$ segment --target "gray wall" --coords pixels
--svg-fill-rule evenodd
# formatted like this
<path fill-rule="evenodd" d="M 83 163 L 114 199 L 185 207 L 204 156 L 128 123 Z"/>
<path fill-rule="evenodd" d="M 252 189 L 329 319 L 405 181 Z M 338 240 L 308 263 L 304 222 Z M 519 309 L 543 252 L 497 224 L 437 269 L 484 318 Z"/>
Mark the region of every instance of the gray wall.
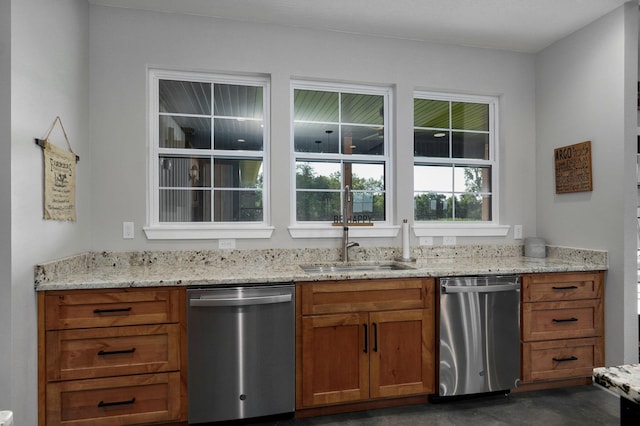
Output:
<path fill-rule="evenodd" d="M 426 89 L 500 96 L 500 154 L 504 165 L 501 180 L 500 216 L 503 224 L 524 224 L 525 234 L 535 234 L 535 175 L 534 68 L 532 55 L 415 42 L 227 21 L 202 17 L 135 11 L 105 7 L 91 7 L 91 101 L 93 161 L 93 193 L 101 195 L 93 199 L 94 250 L 217 248 L 217 241 L 148 241 L 141 230 L 146 218 L 147 153 L 146 72 L 148 66 L 210 71 L 261 73 L 271 75 L 271 125 L 273 218 L 274 234 L 271 240 L 237 240 L 238 248 L 296 247 L 313 246 L 339 247 L 339 239 L 293 240 L 288 234 L 290 203 L 290 79 L 303 78 L 395 85 L 397 158 L 395 185 L 397 218 L 412 217 L 413 89 Z M 135 240 L 122 240 L 122 221 L 135 221 L 136 229 Z M 398 239 L 358 239 L 362 245 L 401 245 Z M 509 242 L 509 237 L 487 239 L 497 243 Z M 467 243 L 474 240 L 459 238 L 457 243 Z"/>
<path fill-rule="evenodd" d="M 0 397 L 0 407 L 8 407 L 11 400 L 11 362 L 12 358 L 11 331 L 11 315 L 12 311 L 11 300 L 11 161 L 11 96 L 10 83 L 11 59 L 10 55 L 11 31 L 11 4 L 9 0 L 0 0 L 0 149 L 3 153 L 0 157 L 0 338 L 2 342 L 0 346 Z"/>
<path fill-rule="evenodd" d="M 3 321 L 0 337 L 4 345 L 7 340 L 13 351 L 9 362 L 2 358 L 2 371 L 11 375 L 9 382 L 0 382 L 1 407 L 14 410 L 15 424 L 26 425 L 37 425 L 37 358 L 36 295 L 33 289 L 33 268 L 35 263 L 91 250 L 90 206 L 91 154 L 89 131 L 88 5 L 85 0 L 17 0 L 11 2 L 11 139 L 11 220 L 11 277 L 9 290 L 4 275 L 0 275 L 0 299 L 11 298 L 11 330 L 7 331 Z M 74 151 L 82 158 L 77 169 L 77 211 L 78 219 L 77 223 L 46 221 L 42 220 L 43 162 L 41 150 L 33 140 L 44 136 L 58 114 L 62 120 Z M 67 142 L 59 129 L 52 133 L 50 141 L 65 148 Z M 5 216 L 0 212 L 1 226 L 5 226 Z M 5 13 L 1 13 L 0 24 L 5 18 Z M 0 186 L 0 196 L 5 193 Z"/>
<path fill-rule="evenodd" d="M 610 365 L 638 361 L 637 349 L 636 228 L 636 169 L 635 160 L 636 142 L 635 85 L 637 80 L 638 30 L 637 4 L 629 3 L 541 52 L 536 59 L 536 144 L 537 176 L 536 211 L 538 235 L 552 244 L 608 250 L 610 262 L 605 291 L 606 363 Z M 587 140 L 592 140 L 593 192 L 555 195 L 553 149 Z"/>

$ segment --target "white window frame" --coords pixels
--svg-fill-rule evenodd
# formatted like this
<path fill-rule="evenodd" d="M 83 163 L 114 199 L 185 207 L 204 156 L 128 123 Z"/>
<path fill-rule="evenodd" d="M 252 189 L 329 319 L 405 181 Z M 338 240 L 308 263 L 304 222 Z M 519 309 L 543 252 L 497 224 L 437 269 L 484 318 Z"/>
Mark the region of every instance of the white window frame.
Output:
<path fill-rule="evenodd" d="M 460 162 L 468 164 L 491 165 L 491 191 L 492 197 L 491 201 L 492 221 L 471 221 L 467 222 L 445 221 L 420 221 L 414 220 L 413 229 L 416 237 L 429 236 L 475 236 L 479 237 L 494 236 L 506 236 L 511 226 L 506 225 L 500 225 L 499 218 L 500 177 L 499 144 L 499 136 L 498 132 L 499 126 L 499 98 L 492 96 L 470 95 L 422 91 L 414 91 L 412 99 L 420 99 L 439 100 L 453 102 L 481 103 L 489 105 L 490 112 L 489 133 L 489 160 L 476 161 L 472 160 L 430 157 L 413 157 L 413 163 L 414 171 L 416 165 L 427 164 L 449 164 Z"/>
<path fill-rule="evenodd" d="M 383 96 L 384 108 L 384 155 L 375 157 L 368 155 L 349 155 L 350 159 L 369 163 L 384 162 L 385 174 L 385 221 L 375 221 L 373 226 L 354 226 L 349 228 L 350 236 L 356 238 L 377 237 L 394 237 L 398 235 L 400 227 L 394 224 L 393 168 L 393 124 L 391 119 L 394 115 L 392 103 L 393 95 L 393 87 L 385 86 L 299 80 L 292 80 L 290 86 L 290 125 L 291 185 L 292 189 L 290 215 L 291 224 L 288 229 L 292 238 L 340 238 L 343 232 L 342 227 L 334 226 L 327 222 L 297 222 L 296 217 L 296 163 L 298 158 L 311 159 L 327 159 L 331 160 L 344 159 L 344 154 L 330 154 L 296 153 L 294 143 L 294 93 L 296 89 L 363 94 Z"/>
<path fill-rule="evenodd" d="M 269 136 L 270 114 L 269 115 L 270 83 L 268 76 L 244 76 L 148 68 L 148 116 L 147 199 L 147 224 L 143 229 L 148 239 L 231 239 L 254 238 L 270 238 L 275 227 L 271 226 L 269 151 L 270 152 Z M 263 123 L 265 128 L 262 153 L 250 152 L 235 153 L 247 158 L 254 157 L 263 160 L 263 220 L 259 222 L 182 222 L 172 223 L 159 221 L 159 155 L 163 152 L 159 145 L 159 80 L 186 80 L 187 81 L 258 86 L 263 87 Z M 216 157 L 210 151 L 212 159 Z"/>

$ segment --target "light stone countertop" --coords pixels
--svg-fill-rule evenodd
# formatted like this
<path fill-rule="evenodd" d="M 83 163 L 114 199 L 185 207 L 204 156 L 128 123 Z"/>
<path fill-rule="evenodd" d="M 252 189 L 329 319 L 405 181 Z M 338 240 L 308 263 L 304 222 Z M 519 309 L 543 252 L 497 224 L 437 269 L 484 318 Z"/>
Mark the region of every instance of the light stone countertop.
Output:
<path fill-rule="evenodd" d="M 36 291 L 53 290 L 141 287 L 160 286 L 204 286 L 272 283 L 356 279 L 460 276 L 603 270 L 608 268 L 607 252 L 548 246 L 546 258 L 530 258 L 522 256 L 522 245 L 478 245 L 469 246 L 414 248 L 411 253 L 417 260 L 413 262 L 397 262 L 400 248 L 358 248 L 351 253 L 354 265 L 393 263 L 404 265 L 408 269 L 394 270 L 306 273 L 300 265 L 327 265 L 339 263 L 339 249 L 211 250 L 189 251 L 90 252 L 35 265 L 34 283 Z"/>
<path fill-rule="evenodd" d="M 618 395 L 628 399 L 636 403 L 640 404 L 640 364 L 630 364 L 626 365 L 609 367 L 602 367 L 594 368 L 593 376 L 595 383 L 600 385 Z"/>

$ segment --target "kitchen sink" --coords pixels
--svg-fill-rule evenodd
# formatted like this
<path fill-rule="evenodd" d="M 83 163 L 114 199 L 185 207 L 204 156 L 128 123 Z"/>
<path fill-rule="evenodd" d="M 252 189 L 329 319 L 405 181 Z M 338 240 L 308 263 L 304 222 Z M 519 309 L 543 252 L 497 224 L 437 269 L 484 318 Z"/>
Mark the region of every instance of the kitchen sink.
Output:
<path fill-rule="evenodd" d="M 392 263 L 387 264 L 378 264 L 356 265 L 343 265 L 339 264 L 325 265 L 302 265 L 301 268 L 307 273 L 337 273 L 360 272 L 385 271 L 415 269 L 408 266 Z"/>

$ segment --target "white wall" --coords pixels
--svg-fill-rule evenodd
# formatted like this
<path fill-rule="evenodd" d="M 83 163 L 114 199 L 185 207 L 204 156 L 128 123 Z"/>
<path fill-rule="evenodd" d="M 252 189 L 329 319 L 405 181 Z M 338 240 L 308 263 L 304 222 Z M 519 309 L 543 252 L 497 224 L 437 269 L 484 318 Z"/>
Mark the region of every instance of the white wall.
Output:
<path fill-rule="evenodd" d="M 289 155 L 290 125 L 289 85 L 291 78 L 309 78 L 391 85 L 396 87 L 397 174 L 396 178 L 397 218 L 412 217 L 412 199 L 413 89 L 425 89 L 501 96 L 501 156 L 504 165 L 501 181 L 501 220 L 507 224 L 524 224 L 525 234 L 535 235 L 535 175 L 534 72 L 533 55 L 437 45 L 415 42 L 228 21 L 194 16 L 186 16 L 91 6 L 91 102 L 93 161 L 93 193 L 101 195 L 93 199 L 94 250 L 217 248 L 217 241 L 148 241 L 140 229 L 146 219 L 146 159 L 147 155 L 146 70 L 148 66 L 227 72 L 265 73 L 271 76 L 272 170 L 276 171 L 272 179 L 273 224 L 276 228 L 272 240 L 237 240 L 238 248 L 296 247 L 313 246 L 338 247 L 339 240 L 292 240 L 288 234 L 290 197 Z M 122 221 L 135 221 L 136 229 L 135 240 L 122 240 Z M 400 238 L 358 242 L 373 245 L 400 245 Z M 510 242 L 505 238 L 487 239 L 497 243 Z M 468 243 L 474 240 L 459 238 L 458 243 Z"/>
<path fill-rule="evenodd" d="M 11 62 L 10 52 L 11 34 L 11 4 L 9 0 L 0 0 L 0 149 L 3 153 L 0 157 L 0 342 L 0 360 L 4 360 L 0 364 L 0 407 L 9 407 L 11 402 L 11 358 L 11 339 L 4 339 L 11 336 L 11 247 L 10 243 L 11 235 L 11 186 L 10 182 L 11 170 L 11 123 L 10 80 Z"/>
<path fill-rule="evenodd" d="M 636 199 L 635 152 L 636 147 L 635 86 L 637 79 L 638 5 L 631 2 L 541 52 L 536 59 L 536 118 L 537 200 L 536 211 L 538 236 L 545 238 L 550 244 L 608 250 L 610 262 L 605 291 L 605 312 L 606 364 L 610 365 L 638 361 L 637 344 L 635 230 Z M 593 192 L 556 195 L 553 162 L 554 148 L 586 141 L 592 141 Z"/>
<path fill-rule="evenodd" d="M 86 0 L 16 0 L 11 2 L 11 210 L 11 290 L 1 290 L 3 296 L 10 293 L 11 305 L 11 330 L 8 336 L 3 325 L 0 336 L 3 343 L 8 339 L 12 347 L 12 359 L 8 362 L 2 359 L 2 369 L 11 368 L 11 400 L 2 403 L 14 411 L 16 425 L 37 425 L 37 359 L 36 294 L 33 287 L 33 268 L 36 263 L 89 250 L 91 241 L 90 210 L 91 151 L 89 134 L 88 7 Z M 77 192 L 76 196 L 78 221 L 74 223 L 42 220 L 43 176 L 42 151 L 34 142 L 34 138 L 43 137 L 58 114 L 62 120 L 74 151 L 81 157 L 77 170 Z M 58 130 L 49 139 L 61 147 L 67 146 L 62 132 Z"/>

